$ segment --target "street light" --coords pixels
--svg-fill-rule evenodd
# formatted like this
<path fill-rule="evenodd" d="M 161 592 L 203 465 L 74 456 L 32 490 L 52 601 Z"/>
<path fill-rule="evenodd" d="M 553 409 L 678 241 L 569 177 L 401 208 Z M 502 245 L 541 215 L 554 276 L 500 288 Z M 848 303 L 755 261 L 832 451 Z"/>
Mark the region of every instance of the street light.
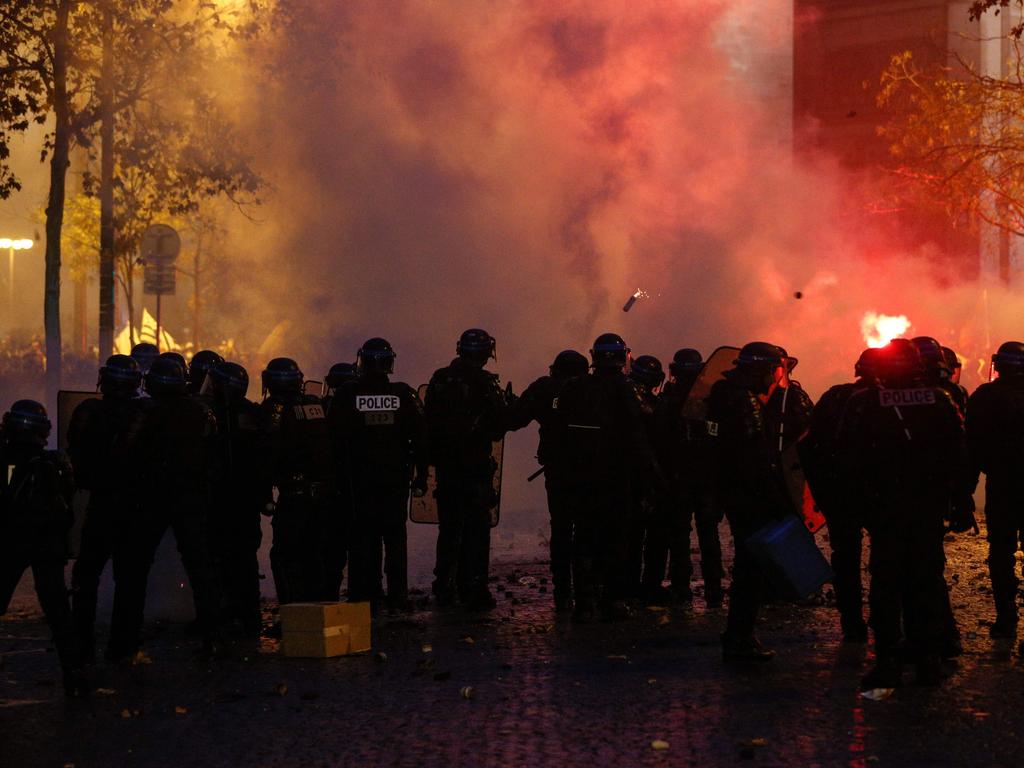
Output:
<path fill-rule="evenodd" d="M 9 294 L 9 302 L 11 316 L 13 319 L 14 293 L 14 252 L 17 250 L 27 250 L 33 247 L 33 241 L 30 239 L 18 239 L 0 238 L 0 249 L 7 249 L 9 257 L 8 284 Z"/>

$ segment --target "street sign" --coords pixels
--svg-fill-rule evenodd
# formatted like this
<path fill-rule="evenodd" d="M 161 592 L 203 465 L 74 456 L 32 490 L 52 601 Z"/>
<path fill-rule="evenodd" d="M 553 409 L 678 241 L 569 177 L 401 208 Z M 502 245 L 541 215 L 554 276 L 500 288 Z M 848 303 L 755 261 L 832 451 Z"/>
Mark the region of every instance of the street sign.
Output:
<path fill-rule="evenodd" d="M 140 247 L 140 255 L 143 263 L 157 262 L 172 263 L 178 257 L 181 247 L 181 241 L 177 231 L 168 225 L 154 224 L 147 228 L 142 237 Z"/>
<path fill-rule="evenodd" d="M 144 295 L 174 295 L 176 288 L 176 271 L 172 262 L 150 261 L 145 263 L 144 272 Z"/>

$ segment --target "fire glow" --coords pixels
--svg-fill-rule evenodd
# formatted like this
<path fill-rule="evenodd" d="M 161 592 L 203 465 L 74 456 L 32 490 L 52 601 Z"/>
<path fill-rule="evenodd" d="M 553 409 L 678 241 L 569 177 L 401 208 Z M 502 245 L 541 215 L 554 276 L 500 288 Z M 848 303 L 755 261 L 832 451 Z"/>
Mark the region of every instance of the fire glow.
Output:
<path fill-rule="evenodd" d="M 912 325 L 910 321 L 906 315 L 889 315 L 868 311 L 861 320 L 861 330 L 864 340 L 868 347 L 877 348 L 884 346 L 893 339 L 902 337 Z"/>

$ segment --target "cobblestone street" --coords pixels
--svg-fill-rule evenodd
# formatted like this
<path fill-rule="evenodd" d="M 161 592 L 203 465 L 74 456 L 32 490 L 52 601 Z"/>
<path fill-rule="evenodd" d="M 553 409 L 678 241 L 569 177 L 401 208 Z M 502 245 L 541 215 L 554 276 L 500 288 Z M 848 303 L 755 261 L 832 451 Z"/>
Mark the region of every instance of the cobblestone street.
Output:
<path fill-rule="evenodd" d="M 1024 696 L 1022 665 L 1012 642 L 990 640 L 986 624 L 991 617 L 983 538 L 966 535 L 948 543 L 949 577 L 967 652 L 940 689 L 915 688 L 908 673 L 905 686 L 885 701 L 868 701 L 858 694 L 858 680 L 870 659 L 870 647 L 841 644 L 836 612 L 829 606 L 778 606 L 767 609 L 759 635 L 780 654 L 772 664 L 759 667 L 723 666 L 717 640 L 725 613 L 705 611 L 699 592 L 692 611 L 643 609 L 630 622 L 576 626 L 554 615 L 545 564 L 501 564 L 493 573 L 499 608 L 487 617 L 422 610 L 407 618 L 385 618 L 374 624 L 374 652 L 364 656 L 319 661 L 282 659 L 271 640 L 228 661 L 198 662 L 182 625 L 153 626 L 152 664 L 133 667 L 98 666 L 94 673 L 95 695 L 88 701 L 65 701 L 46 630 L 29 598 L 3 620 L 0 635 L 0 766 L 128 766 L 609 765 L 1020 765 L 1021 743 L 1018 732 Z"/>

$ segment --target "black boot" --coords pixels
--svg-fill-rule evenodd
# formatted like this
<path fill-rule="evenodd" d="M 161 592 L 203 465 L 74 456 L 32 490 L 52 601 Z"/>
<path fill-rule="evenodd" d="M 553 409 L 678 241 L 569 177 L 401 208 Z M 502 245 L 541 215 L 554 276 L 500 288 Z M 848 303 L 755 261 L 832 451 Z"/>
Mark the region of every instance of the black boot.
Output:
<path fill-rule="evenodd" d="M 902 681 L 900 665 L 898 658 L 893 652 L 877 655 L 875 667 L 861 678 L 860 687 L 862 691 L 877 689 L 888 689 L 900 687 Z"/>
<path fill-rule="evenodd" d="M 775 651 L 764 648 L 755 636 L 739 637 L 724 632 L 721 638 L 723 660 L 727 662 L 734 661 L 746 661 L 767 662 L 772 660 L 775 656 Z"/>
<path fill-rule="evenodd" d="M 66 695 L 70 698 L 83 698 L 88 696 L 91 691 L 91 687 L 82 669 L 78 668 L 65 668 L 63 672 L 63 685 Z"/>

